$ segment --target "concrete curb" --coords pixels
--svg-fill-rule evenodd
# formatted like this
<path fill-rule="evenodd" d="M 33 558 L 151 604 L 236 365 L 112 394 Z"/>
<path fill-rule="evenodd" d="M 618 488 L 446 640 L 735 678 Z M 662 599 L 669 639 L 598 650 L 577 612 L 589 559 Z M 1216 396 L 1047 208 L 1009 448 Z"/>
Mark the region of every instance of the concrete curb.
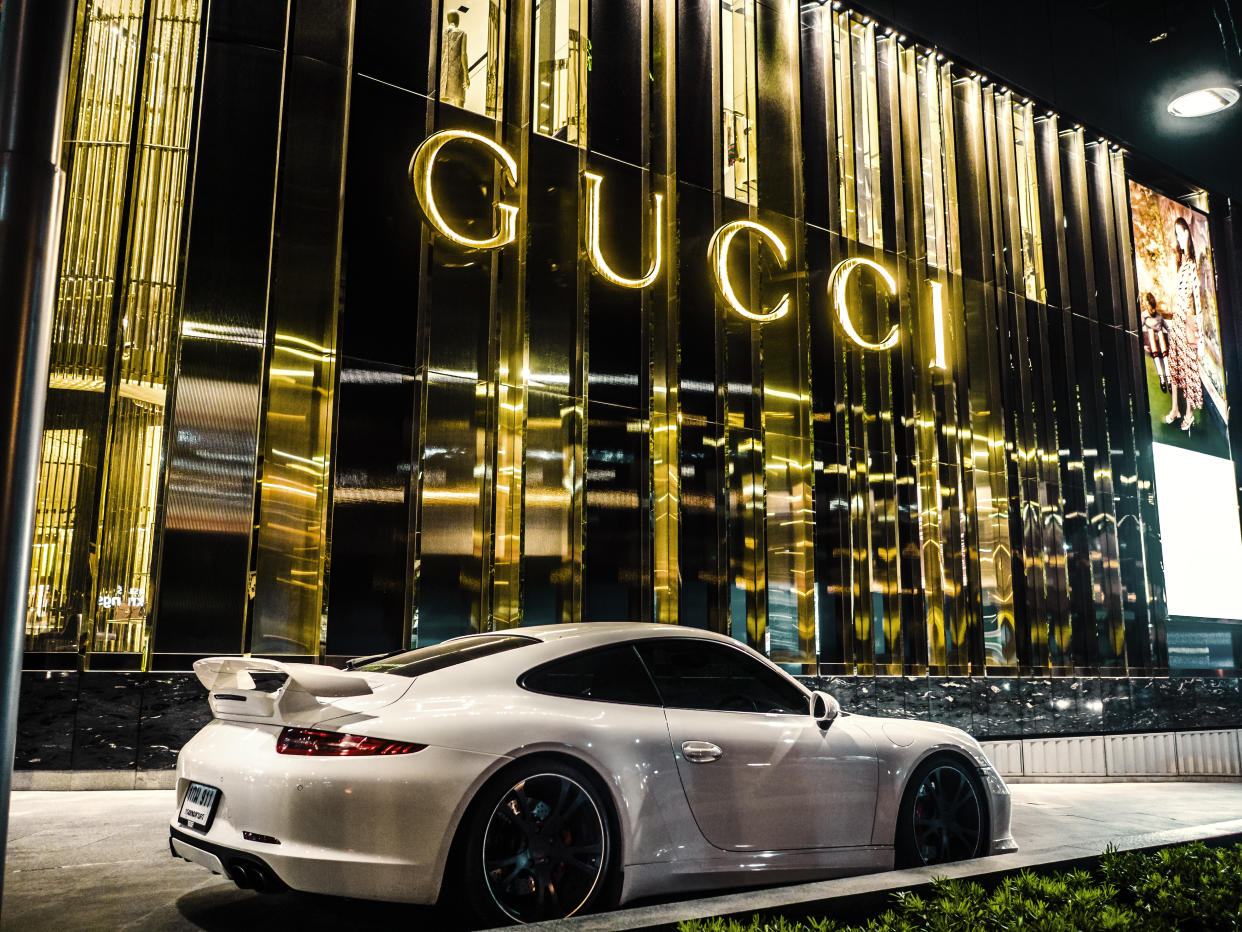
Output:
<path fill-rule="evenodd" d="M 176 785 L 176 772 L 172 770 L 92 770 L 76 771 L 46 770 L 13 771 L 12 790 L 17 791 L 131 790 L 175 789 Z"/>
<path fill-rule="evenodd" d="M 880 906 L 892 892 L 928 886 L 936 878 L 988 879 L 1027 868 L 1043 870 L 1081 866 L 1095 862 L 1102 853 L 1097 845 L 1067 845 L 1049 849 L 1017 852 L 932 867 L 895 871 L 742 892 L 619 910 L 602 914 L 531 924 L 525 927 L 538 932 L 619 932 L 633 930 L 671 930 L 681 921 L 719 917 L 745 919 L 755 913 L 782 914 L 791 919 L 810 915 L 852 912 L 869 904 Z M 1141 850 L 1200 840 L 1242 840 L 1242 818 L 1158 832 L 1116 837 L 1112 843 L 1120 851 Z"/>

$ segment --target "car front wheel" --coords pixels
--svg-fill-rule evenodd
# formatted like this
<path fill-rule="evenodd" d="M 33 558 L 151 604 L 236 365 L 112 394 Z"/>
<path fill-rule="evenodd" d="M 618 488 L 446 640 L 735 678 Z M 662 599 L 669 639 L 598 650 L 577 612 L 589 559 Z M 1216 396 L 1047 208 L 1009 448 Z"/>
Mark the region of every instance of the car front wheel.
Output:
<path fill-rule="evenodd" d="M 968 859 L 982 855 L 987 849 L 987 816 L 982 785 L 972 766 L 954 758 L 938 757 L 926 762 L 917 769 L 908 785 L 901 807 L 896 837 L 897 867 L 915 867 Z"/>
<path fill-rule="evenodd" d="M 611 865 L 611 838 L 605 806 L 588 777 L 573 767 L 556 761 L 536 761 L 512 770 L 483 791 L 470 817 L 461 871 L 466 901 L 478 922 L 533 922 L 567 917 L 590 909 L 601 901 Z"/>

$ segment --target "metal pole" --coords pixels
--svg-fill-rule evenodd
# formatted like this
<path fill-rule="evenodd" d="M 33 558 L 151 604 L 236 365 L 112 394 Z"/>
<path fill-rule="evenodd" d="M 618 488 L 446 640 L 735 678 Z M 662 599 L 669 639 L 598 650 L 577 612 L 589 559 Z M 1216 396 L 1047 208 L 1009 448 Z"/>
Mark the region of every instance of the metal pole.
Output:
<path fill-rule="evenodd" d="M 48 378 L 49 340 L 53 310 L 64 176 L 60 166 L 64 101 L 76 0 L 0 0 L 0 313 L 0 701 L 0 831 L 6 842 L 0 849 L 0 885 L 3 877 L 29 580 L 35 497 Z"/>

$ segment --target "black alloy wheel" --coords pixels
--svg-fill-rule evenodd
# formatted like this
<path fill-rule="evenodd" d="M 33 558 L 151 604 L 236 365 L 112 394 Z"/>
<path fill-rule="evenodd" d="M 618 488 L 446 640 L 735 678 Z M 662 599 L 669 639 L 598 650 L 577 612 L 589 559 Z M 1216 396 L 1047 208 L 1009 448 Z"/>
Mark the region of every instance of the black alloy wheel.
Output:
<path fill-rule="evenodd" d="M 504 921 L 526 923 L 567 917 L 586 910 L 600 900 L 610 865 L 610 832 L 604 805 L 586 777 L 573 768 L 556 762 L 544 762 L 514 773 L 493 789 L 476 813 L 466 855 L 467 891 L 478 918 L 488 919 L 487 912 Z"/>
<path fill-rule="evenodd" d="M 987 819 L 982 787 L 972 767 L 954 759 L 938 758 L 920 767 L 910 782 L 900 813 L 896 844 L 898 867 L 923 866 L 967 859 L 982 855 L 986 847 Z"/>

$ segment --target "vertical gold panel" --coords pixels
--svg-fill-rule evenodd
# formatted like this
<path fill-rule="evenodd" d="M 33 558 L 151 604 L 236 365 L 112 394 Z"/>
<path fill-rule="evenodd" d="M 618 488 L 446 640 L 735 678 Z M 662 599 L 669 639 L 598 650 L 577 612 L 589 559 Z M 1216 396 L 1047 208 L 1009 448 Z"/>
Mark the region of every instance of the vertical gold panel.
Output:
<path fill-rule="evenodd" d="M 854 180 L 856 187 L 857 240 L 861 243 L 879 248 L 884 247 L 880 211 L 881 198 L 879 120 L 876 93 L 878 74 L 875 24 L 850 20 L 847 31 L 853 69 L 853 118 Z"/>
<path fill-rule="evenodd" d="M 156 0 L 151 4 L 135 173 L 132 182 L 132 209 L 119 336 L 119 370 L 102 496 L 97 606 L 104 610 L 93 635 L 97 650 L 146 651 L 146 616 L 151 594 L 150 572 L 161 461 L 166 388 L 176 314 L 175 296 L 194 97 L 200 11 L 198 0 Z M 124 604 L 107 609 L 98 604 L 103 597 L 122 598 Z"/>
<path fill-rule="evenodd" d="M 948 276 L 942 295 L 946 303 L 945 335 L 951 383 L 945 382 L 942 398 L 944 424 L 938 434 L 938 444 L 946 452 L 941 470 L 945 478 L 938 504 L 945 511 L 941 539 L 944 545 L 946 629 L 952 631 L 952 651 L 946 642 L 945 660 L 946 667 L 956 665 L 960 668 L 970 663 L 970 645 L 979 633 L 979 612 L 974 600 L 980 573 L 978 553 L 970 547 L 968 529 L 974 494 L 972 449 L 975 443 L 970 405 L 962 403 L 960 384 L 971 368 L 966 349 L 966 287 L 964 276 L 959 164 L 963 156 L 954 118 L 954 81 L 950 64 L 938 68 L 940 132 L 944 162 L 944 210 L 947 218 L 945 252 Z"/>
<path fill-rule="evenodd" d="M 277 208 L 268 299 L 269 344 L 260 437 L 260 472 L 253 567 L 257 580 L 251 620 L 250 648 L 257 653 L 319 656 L 323 650 L 325 605 L 325 568 L 329 550 L 328 507 L 331 490 L 332 433 L 337 377 L 337 322 L 342 284 L 340 250 L 351 60 L 334 65 L 303 52 L 295 22 L 285 60 Z M 353 26 L 353 4 L 345 4 L 333 12 L 333 26 L 344 36 L 347 49 Z"/>
<path fill-rule="evenodd" d="M 524 314 L 517 312 L 512 295 L 521 295 L 525 280 L 524 262 L 515 270 L 514 281 L 505 284 L 512 289 L 492 298 L 499 308 L 495 351 L 497 355 L 496 398 L 494 515 L 492 528 L 490 627 L 506 628 L 520 625 L 522 618 L 523 507 L 526 502 L 525 486 L 527 429 L 539 432 L 538 422 L 528 428 L 530 366 Z M 528 502 L 533 515 L 546 519 L 552 516 L 544 514 L 554 501 Z M 550 419 L 545 416 L 538 421 L 545 423 Z"/>
<path fill-rule="evenodd" d="M 526 487 L 528 440 L 537 451 L 546 446 L 549 458 L 557 446 L 543 439 L 555 433 L 561 419 L 552 416 L 555 399 L 536 400 L 529 393 L 532 363 L 523 300 L 527 283 L 527 258 L 524 252 L 504 276 L 497 276 L 493 259 L 492 309 L 494 338 L 495 370 L 479 376 L 495 380 L 494 492 L 489 561 L 490 598 L 486 628 L 510 628 L 523 623 L 522 567 L 529 545 L 531 558 L 544 558 L 563 549 L 564 488 L 538 490 L 538 480 L 532 497 Z M 531 63 L 532 36 L 555 27 L 549 17 L 562 17 L 562 3 L 533 5 L 518 1 L 512 6 L 512 33 L 508 39 L 511 90 L 517 106 L 504 115 L 516 130 L 520 184 L 517 190 L 519 243 L 528 242 L 530 149 L 526 100 L 538 111 L 530 119 L 551 120 L 564 116 L 567 126 L 572 115 L 551 108 L 569 102 L 569 85 L 561 99 L 554 63 Z M 541 460 L 535 464 L 537 478 L 556 471 Z M 585 114 L 585 85 L 581 86 L 581 112 L 571 120 L 585 129 L 579 118 Z M 497 140 L 503 139 L 505 123 L 497 121 Z M 501 117 L 498 104 L 488 115 Z M 532 67 L 537 85 L 531 88 Z M 568 34 L 564 54 L 569 55 Z"/>
<path fill-rule="evenodd" d="M 582 611 L 584 486 L 583 445 L 585 413 L 582 401 L 587 264 L 581 250 L 584 148 L 569 150 L 539 137 L 549 136 L 585 147 L 587 16 L 586 2 L 518 0 L 510 4 L 509 87 L 513 102 L 502 128 L 520 165 L 521 182 L 516 193 L 521 207 L 517 255 L 503 257 L 497 292 L 498 366 L 504 370 L 499 420 L 508 430 L 497 439 L 497 477 L 490 614 L 493 627 L 578 621 Z M 574 72 L 579 107 L 574 125 L 554 130 L 559 81 Z M 549 31 L 564 27 L 566 43 L 558 53 Z"/>
<path fill-rule="evenodd" d="M 950 251 L 950 265 L 961 268 L 960 314 L 952 315 L 950 329 L 959 348 L 957 378 L 966 383 L 965 408 L 957 424 L 957 438 L 951 436 L 952 425 L 946 428 L 946 441 L 956 438 L 962 453 L 961 469 L 952 486 L 946 483 L 943 525 L 952 531 L 954 555 L 950 562 L 960 582 L 955 598 L 945 603 L 952 606 L 943 673 L 967 673 L 983 644 L 982 625 L 998 625 L 998 615 L 1005 598 L 1003 569 L 1008 565 L 1008 512 L 999 375 L 995 354 L 996 262 L 993 191 L 989 182 L 988 139 L 991 128 L 992 91 L 976 79 L 953 81 L 951 103 L 947 92 L 942 107 L 954 117 L 943 124 L 952 131 L 956 181 L 963 183 L 950 194 L 959 220 L 956 237 L 950 236 L 950 246 L 960 243 L 959 260 Z"/>
<path fill-rule="evenodd" d="M 805 235 L 801 223 L 803 204 L 797 153 L 801 150 L 798 83 L 796 79 L 799 19 L 796 6 L 788 3 L 775 11 L 761 10 L 766 47 L 759 52 L 764 82 L 773 90 L 764 94 L 762 118 L 775 125 L 759 142 L 764 177 L 772 178 L 779 172 L 793 179 L 792 190 L 782 191 L 773 181 L 761 190 L 759 219 L 772 227 L 790 248 L 789 271 L 772 272 L 773 280 L 764 288 L 762 305 L 769 306 L 786 289 L 794 285 L 787 315 L 762 326 L 762 412 L 766 621 L 763 642 L 769 657 L 800 672 L 812 670 L 817 657 L 814 567 L 814 460 L 811 436 L 810 355 L 810 300 L 803 281 L 793 280 L 789 272 L 806 267 Z M 763 144 L 779 130 L 789 142 L 789 147 Z M 772 211 L 774 204 L 792 211 L 792 223 Z M 781 206 L 778 197 L 790 197 L 791 204 Z"/>
<path fill-rule="evenodd" d="M 51 355 L 54 388 L 80 384 L 88 390 L 101 390 L 106 376 L 107 338 L 111 321 L 115 269 L 124 213 L 124 190 L 131 137 L 135 91 L 143 70 L 139 47 L 143 8 L 143 0 L 113 0 L 94 4 L 84 0 L 83 34 L 79 36 L 81 76 L 78 80 L 73 122 L 65 140 L 69 170 L 59 286 Z"/>
<path fill-rule="evenodd" d="M 69 165 L 56 306 L 51 343 L 49 389 L 36 508 L 35 540 L 28 600 L 28 650 L 77 650 L 80 641 L 91 646 L 97 605 L 96 586 L 98 563 L 95 519 L 99 484 L 98 466 L 110 400 L 108 393 L 108 344 L 114 316 L 116 268 L 125 214 L 125 187 L 131 147 L 135 94 L 142 72 L 140 44 L 143 8 L 141 0 L 80 4 L 75 54 L 78 71 L 72 86 L 77 95 L 67 107 L 64 161 Z"/>
<path fill-rule="evenodd" d="M 180 239 L 195 86 L 200 20 L 199 0 L 106 0 L 82 4 L 78 19 L 75 77 L 67 110 L 66 159 L 71 163 L 54 331 L 32 581 L 32 649 L 141 654 L 145 649 L 169 359 L 174 340 Z"/>
<path fill-rule="evenodd" d="M 903 624 L 922 624 L 926 652 L 918 656 L 902 656 L 904 667 L 908 672 L 924 672 L 929 664 L 941 669 L 945 666 L 946 624 L 953 614 L 949 605 L 956 589 L 951 521 L 941 521 L 957 491 L 954 484 L 942 485 L 942 473 L 950 477 L 956 463 L 952 382 L 958 363 L 952 325 L 960 302 L 960 282 L 951 279 L 949 266 L 951 225 L 947 210 L 953 167 L 950 126 L 943 126 L 943 68 L 913 48 L 902 48 L 895 52 L 899 75 L 906 224 L 909 259 L 904 265 L 908 277 L 901 294 L 912 306 L 913 339 L 903 351 L 902 364 L 912 377 L 914 398 L 912 429 L 917 460 L 915 474 L 920 578 L 903 581 L 903 588 L 914 590 L 914 603 L 922 606 L 923 618 L 903 617 Z M 918 646 L 920 639 L 907 631 L 905 642 Z"/>
<path fill-rule="evenodd" d="M 839 231 L 846 239 L 858 240 L 857 194 L 854 137 L 854 74 L 849 14 L 833 13 L 832 18 L 833 27 L 831 31 L 835 122 L 836 130 L 835 149 L 839 170 L 840 197 Z"/>
<path fill-rule="evenodd" d="M 1027 298 L 1043 303 L 1047 303 L 1047 291 L 1044 278 L 1043 246 L 1039 212 L 1038 179 L 1035 162 L 1035 140 L 1033 107 L 1030 103 L 1014 104 L 1013 121 L 1017 179 L 1018 215 L 1021 232 L 1021 251 L 1023 274 L 1023 292 Z"/>
<path fill-rule="evenodd" d="M 651 455 L 653 474 L 653 572 L 655 591 L 653 618 L 659 623 L 677 623 L 679 616 L 681 573 L 680 560 L 681 432 L 677 335 L 679 330 L 678 275 L 667 257 L 664 268 L 651 293 L 652 362 Z M 651 153 L 651 186 L 662 193 L 665 209 L 661 229 L 651 229 L 650 214 L 643 215 L 647 241 L 658 236 L 665 245 L 664 256 L 676 256 L 677 204 L 674 176 L 676 161 L 676 0 L 654 0 L 652 6 L 651 35 L 653 88 L 650 119 L 653 138 L 664 140 L 664 148 Z"/>

